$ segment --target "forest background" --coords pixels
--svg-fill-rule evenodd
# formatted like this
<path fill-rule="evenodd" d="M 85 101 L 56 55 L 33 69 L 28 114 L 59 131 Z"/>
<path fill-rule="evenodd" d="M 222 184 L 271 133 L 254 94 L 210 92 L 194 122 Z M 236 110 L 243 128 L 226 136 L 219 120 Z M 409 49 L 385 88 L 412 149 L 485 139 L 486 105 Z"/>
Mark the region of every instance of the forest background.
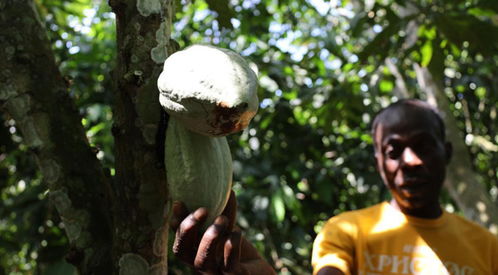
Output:
<path fill-rule="evenodd" d="M 145 179 L 133 171 L 140 169 L 129 162 L 138 139 L 149 140 L 148 153 L 157 151 L 156 138 L 162 130 L 155 82 L 162 61 L 174 51 L 195 43 L 211 44 L 237 51 L 258 68 L 260 108 L 247 130 L 228 137 L 234 161 L 234 188 L 239 203 L 237 225 L 280 274 L 309 274 L 312 241 L 327 218 L 347 210 L 362 208 L 389 198 L 388 194 L 374 168 L 370 122 L 377 111 L 400 98 L 414 97 L 427 100 L 442 110 L 455 151 L 442 200 L 446 210 L 463 215 L 487 227 L 494 233 L 498 233 L 498 121 L 498 2 L 491 0 L 330 0 L 227 0 L 164 1 L 152 0 L 70 1 L 48 0 L 24 1 L 1 0 L 0 5 L 0 264 L 0 274 L 70 274 L 76 272 L 70 261 L 85 275 L 95 262 L 88 249 L 99 245 L 109 251 L 110 273 L 117 273 L 120 252 L 131 252 L 146 255 L 137 249 L 140 229 L 126 224 L 127 215 L 115 210 L 123 206 L 133 209 L 153 207 L 137 203 L 132 195 L 146 192 L 141 184 Z M 113 236 L 113 243 L 85 241 L 79 234 L 86 231 L 95 240 L 104 240 L 91 225 L 81 226 L 102 212 L 104 217 L 111 216 L 110 229 L 126 229 L 127 242 Z M 71 135 L 63 136 L 72 115 L 88 140 L 92 156 L 73 150 Z M 103 172 L 82 176 L 75 172 L 93 165 Z M 169 269 L 174 275 L 186 269 L 172 258 Z M 98 210 L 80 202 L 96 200 L 92 192 L 99 194 Z M 161 179 L 158 184 L 165 184 L 164 167 L 151 174 Z M 114 197 L 102 191 L 102 182 L 108 183 Z M 120 182 L 131 184 L 129 178 L 136 182 L 120 192 Z M 155 113 L 142 118 L 143 109 L 153 109 Z M 62 88 L 54 88 L 51 77 L 62 83 Z M 63 125 L 58 135 L 53 134 L 54 125 Z M 131 119 L 132 127 L 121 126 Z M 142 100 L 149 104 L 141 109 Z M 134 115 L 123 115 L 128 109 Z M 130 35 L 134 30 L 143 35 Z M 52 61 L 57 70 L 50 70 Z M 76 181 L 84 185 L 67 184 Z M 72 193 L 74 185 L 79 193 Z"/>

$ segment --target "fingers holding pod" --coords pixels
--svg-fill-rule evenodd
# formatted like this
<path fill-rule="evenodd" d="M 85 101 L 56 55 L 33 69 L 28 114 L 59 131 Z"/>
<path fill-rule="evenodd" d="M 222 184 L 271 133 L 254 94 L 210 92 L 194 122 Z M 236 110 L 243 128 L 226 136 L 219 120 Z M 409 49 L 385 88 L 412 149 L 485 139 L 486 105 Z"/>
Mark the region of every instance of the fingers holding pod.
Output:
<path fill-rule="evenodd" d="M 200 241 L 200 235 L 199 233 L 203 225 L 207 218 L 208 214 L 207 210 L 204 208 L 200 208 L 195 211 L 189 215 L 181 222 L 176 231 L 175 240 L 173 246 L 173 251 L 174 255 L 183 261 L 193 265 L 194 261 Z"/>
<path fill-rule="evenodd" d="M 215 221 L 206 231 L 202 237 L 198 249 L 197 254 L 194 261 L 194 267 L 199 270 L 207 272 L 218 272 L 223 262 L 223 244 L 226 239 L 227 230 L 229 225 L 229 220 L 224 216 L 218 216 Z"/>

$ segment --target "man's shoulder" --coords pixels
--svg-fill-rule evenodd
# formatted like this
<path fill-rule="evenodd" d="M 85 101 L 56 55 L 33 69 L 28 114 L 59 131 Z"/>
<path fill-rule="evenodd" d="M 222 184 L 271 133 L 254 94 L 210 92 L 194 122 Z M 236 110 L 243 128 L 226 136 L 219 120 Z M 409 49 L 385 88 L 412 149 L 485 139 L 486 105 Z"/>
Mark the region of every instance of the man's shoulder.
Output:
<path fill-rule="evenodd" d="M 468 233 L 467 237 L 472 237 L 481 239 L 485 239 L 489 240 L 498 244 L 498 237 L 490 232 L 490 231 L 481 225 L 477 223 L 459 215 L 454 213 L 447 213 L 452 227 L 464 231 L 463 234 Z"/>
<path fill-rule="evenodd" d="M 386 203 L 380 203 L 369 207 L 356 210 L 352 210 L 343 212 L 328 219 L 323 228 L 322 227 L 322 232 L 325 232 L 329 234 L 345 234 L 354 238 L 361 232 L 368 232 L 370 227 L 374 225 L 381 215 L 386 206 Z"/>
<path fill-rule="evenodd" d="M 329 221 L 330 222 L 344 221 L 355 222 L 360 220 L 364 220 L 365 218 L 369 218 L 378 216 L 382 211 L 383 208 L 386 207 L 386 202 L 382 202 L 368 207 L 359 209 L 346 211 L 339 214 L 330 218 Z"/>

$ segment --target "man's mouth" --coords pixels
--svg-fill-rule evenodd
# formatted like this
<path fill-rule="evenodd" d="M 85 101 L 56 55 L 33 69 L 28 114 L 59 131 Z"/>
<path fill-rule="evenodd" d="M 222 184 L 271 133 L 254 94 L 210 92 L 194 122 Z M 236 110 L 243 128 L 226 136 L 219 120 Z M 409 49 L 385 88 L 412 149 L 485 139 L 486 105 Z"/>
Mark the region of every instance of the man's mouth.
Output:
<path fill-rule="evenodd" d="M 402 184 L 400 186 L 399 184 L 399 189 L 403 191 L 403 192 L 411 195 L 415 195 L 420 194 L 425 192 L 428 186 L 427 181 L 421 178 L 405 178 Z"/>
<path fill-rule="evenodd" d="M 412 186 L 425 185 L 427 181 L 421 178 L 410 178 L 408 179 L 404 179 L 402 186 Z"/>
<path fill-rule="evenodd" d="M 424 190 L 423 186 L 401 186 L 400 189 L 405 192 L 414 195 L 412 194 L 416 194 L 420 193 Z"/>

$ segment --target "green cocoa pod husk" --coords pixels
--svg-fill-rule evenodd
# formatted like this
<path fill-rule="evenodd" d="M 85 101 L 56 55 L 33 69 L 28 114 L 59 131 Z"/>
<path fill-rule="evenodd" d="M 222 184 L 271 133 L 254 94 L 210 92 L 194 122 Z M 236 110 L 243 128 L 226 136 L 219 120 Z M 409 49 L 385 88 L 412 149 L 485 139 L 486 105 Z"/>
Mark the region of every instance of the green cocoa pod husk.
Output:
<path fill-rule="evenodd" d="M 171 117 L 169 121 L 166 137 L 165 152 L 165 158 L 167 178 L 171 201 L 179 201 L 184 202 L 190 212 L 194 211 L 201 207 L 207 208 L 209 213 L 205 226 L 209 226 L 214 220 L 223 210 L 228 200 L 232 183 L 232 160 L 228 143 L 225 137 L 208 137 L 188 130 L 175 118 Z"/>

